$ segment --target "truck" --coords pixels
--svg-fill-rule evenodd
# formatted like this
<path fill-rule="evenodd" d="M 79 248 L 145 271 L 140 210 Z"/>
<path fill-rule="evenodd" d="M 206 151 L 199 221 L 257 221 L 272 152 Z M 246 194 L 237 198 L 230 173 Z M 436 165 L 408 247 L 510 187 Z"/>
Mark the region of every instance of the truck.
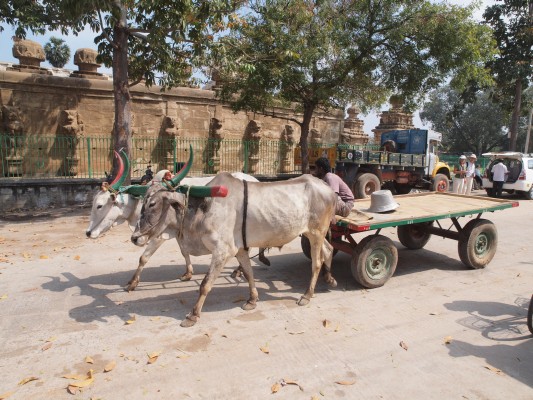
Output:
<path fill-rule="evenodd" d="M 448 164 L 440 161 L 437 154 L 439 145 L 442 141 L 442 134 L 433 130 L 415 129 L 408 130 L 398 130 L 382 133 L 380 150 L 374 150 L 343 145 L 337 145 L 336 149 L 335 170 L 351 188 L 355 198 L 361 199 L 369 197 L 373 192 L 382 188 L 391 190 L 394 194 L 406 194 L 415 188 L 424 189 L 440 192 L 448 192 L 452 171 Z"/>

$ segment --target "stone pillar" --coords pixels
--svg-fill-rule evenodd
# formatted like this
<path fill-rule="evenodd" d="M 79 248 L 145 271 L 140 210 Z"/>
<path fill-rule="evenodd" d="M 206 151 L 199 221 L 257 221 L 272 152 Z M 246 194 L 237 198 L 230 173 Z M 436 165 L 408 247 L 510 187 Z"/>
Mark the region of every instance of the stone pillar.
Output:
<path fill-rule="evenodd" d="M 280 139 L 280 173 L 290 173 L 293 169 L 291 161 L 291 156 L 293 148 L 294 142 L 294 128 L 290 125 L 285 125 L 285 127 L 281 134 Z"/>
<path fill-rule="evenodd" d="M 257 173 L 259 169 L 259 148 L 260 142 L 262 135 L 261 130 L 262 126 L 260 121 L 256 120 L 250 120 L 246 128 L 244 137 L 245 145 L 245 149 L 247 146 L 247 152 L 245 152 L 245 157 L 247 156 L 248 167 L 245 172 L 252 174 Z"/>
<path fill-rule="evenodd" d="M 354 146 L 355 145 L 363 145 L 367 144 L 369 140 L 369 136 L 365 134 L 363 129 L 364 121 L 358 118 L 357 117 L 360 111 L 357 107 L 351 107 L 347 109 L 348 117 L 344 121 L 344 127 L 342 132 L 340 136 L 340 143 L 346 145 Z"/>
<path fill-rule="evenodd" d="M 12 50 L 12 55 L 19 60 L 19 64 L 6 69 L 16 71 L 43 74 L 52 75 L 52 72 L 44 68 L 40 68 L 40 63 L 46 59 L 43 47 L 39 43 L 29 40 L 14 38 L 14 44 Z"/>
<path fill-rule="evenodd" d="M 96 60 L 98 54 L 95 50 L 88 48 L 83 48 L 76 50 L 74 57 L 74 64 L 78 66 L 78 71 L 73 72 L 70 76 L 73 77 L 89 79 L 107 79 L 107 77 L 102 74 L 97 72 L 97 70 L 101 65 Z"/>
<path fill-rule="evenodd" d="M 379 144 L 381 143 L 381 135 L 385 132 L 396 130 L 403 130 L 414 129 L 413 120 L 413 114 L 406 112 L 403 108 L 403 100 L 398 96 L 391 96 L 390 100 L 391 108 L 389 111 L 384 111 L 380 117 L 380 122 L 378 126 L 372 130 L 374 133 L 374 143 Z"/>
<path fill-rule="evenodd" d="M 219 151 L 223 140 L 225 135 L 225 133 L 222 128 L 222 121 L 217 118 L 211 118 L 209 132 L 208 144 L 207 153 L 207 160 L 206 173 L 212 174 L 216 174 L 220 171 L 221 159 Z"/>
<path fill-rule="evenodd" d="M 64 172 L 66 176 L 76 176 L 78 173 L 79 162 L 78 145 L 82 136 L 83 138 L 84 125 L 77 110 L 62 110 L 60 113 L 60 118 L 59 133 L 61 136 L 61 142 L 66 144 L 66 153 L 64 167 Z"/>

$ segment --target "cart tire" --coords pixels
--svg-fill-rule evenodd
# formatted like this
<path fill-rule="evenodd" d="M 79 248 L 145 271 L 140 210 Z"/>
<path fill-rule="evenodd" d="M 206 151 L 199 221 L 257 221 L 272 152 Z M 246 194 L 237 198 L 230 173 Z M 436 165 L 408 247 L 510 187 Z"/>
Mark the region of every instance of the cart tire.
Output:
<path fill-rule="evenodd" d="M 311 260 L 311 247 L 309 239 L 306 236 L 302 235 L 301 238 L 301 244 L 302 250 L 304 254 L 307 258 Z M 333 248 L 333 256 L 337 255 L 338 249 Z"/>
<path fill-rule="evenodd" d="M 436 174 L 432 182 L 432 190 L 438 192 L 448 192 L 450 184 L 449 185 L 449 180 L 447 176 L 443 174 Z"/>
<path fill-rule="evenodd" d="M 458 244 L 459 256 L 462 262 L 467 266 L 476 269 L 483 268 L 491 261 L 495 254 L 497 249 L 497 231 L 495 226 L 491 221 L 483 219 L 475 219 L 466 224 L 460 234 Z"/>
<path fill-rule="evenodd" d="M 527 311 L 527 327 L 533 336 L 533 295 L 531 296 L 531 300 L 529 303 L 529 307 Z"/>
<path fill-rule="evenodd" d="M 421 249 L 426 245 L 430 238 L 431 234 L 427 232 L 425 228 L 430 226 L 434 223 L 432 222 L 427 222 L 414 224 L 404 225 L 398 226 L 397 232 L 399 241 L 407 248 L 413 250 Z"/>
<path fill-rule="evenodd" d="M 351 267 L 352 274 L 358 283 L 367 288 L 375 288 L 383 286 L 390 278 L 394 274 L 398 260 L 398 252 L 392 241 L 387 237 L 380 235 L 374 235 L 366 237 L 359 242 L 352 254 Z"/>
<path fill-rule="evenodd" d="M 381 184 L 379 178 L 375 175 L 371 173 L 362 173 L 357 179 L 354 184 L 354 194 L 356 198 L 360 199 L 369 198 L 371 194 L 381 188 Z"/>

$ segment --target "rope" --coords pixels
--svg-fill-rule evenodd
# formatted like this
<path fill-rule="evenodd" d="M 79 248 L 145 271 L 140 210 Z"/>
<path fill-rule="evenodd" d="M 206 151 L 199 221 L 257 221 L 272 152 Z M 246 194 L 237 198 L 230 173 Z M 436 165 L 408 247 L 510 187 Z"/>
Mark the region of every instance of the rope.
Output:
<path fill-rule="evenodd" d="M 248 188 L 247 181 L 243 180 L 244 191 L 243 212 L 242 234 L 244 248 L 247 252 L 249 249 L 247 245 L 246 234 L 247 210 L 248 206 Z"/>
<path fill-rule="evenodd" d="M 189 196 L 191 188 L 191 186 L 189 186 L 187 190 L 187 192 L 185 196 L 184 208 L 183 209 L 182 216 L 180 224 L 180 230 L 178 236 L 179 238 L 183 238 L 184 227 L 185 217 L 188 208 L 189 200 Z"/>

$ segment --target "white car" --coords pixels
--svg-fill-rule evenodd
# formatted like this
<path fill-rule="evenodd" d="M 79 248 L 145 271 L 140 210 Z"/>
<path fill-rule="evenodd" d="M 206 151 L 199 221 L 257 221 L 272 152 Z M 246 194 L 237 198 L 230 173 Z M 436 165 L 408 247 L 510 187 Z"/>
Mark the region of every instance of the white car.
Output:
<path fill-rule="evenodd" d="M 506 166 L 509 172 L 506 181 L 503 186 L 503 191 L 510 193 L 518 193 L 523 195 L 526 199 L 533 200 L 533 155 L 516 152 L 503 152 L 499 153 L 486 153 L 482 155 L 485 157 L 490 157 L 491 161 L 485 170 L 482 182 L 483 187 L 489 196 L 494 196 L 494 192 L 492 178 L 491 170 L 496 161 L 501 160 Z"/>

